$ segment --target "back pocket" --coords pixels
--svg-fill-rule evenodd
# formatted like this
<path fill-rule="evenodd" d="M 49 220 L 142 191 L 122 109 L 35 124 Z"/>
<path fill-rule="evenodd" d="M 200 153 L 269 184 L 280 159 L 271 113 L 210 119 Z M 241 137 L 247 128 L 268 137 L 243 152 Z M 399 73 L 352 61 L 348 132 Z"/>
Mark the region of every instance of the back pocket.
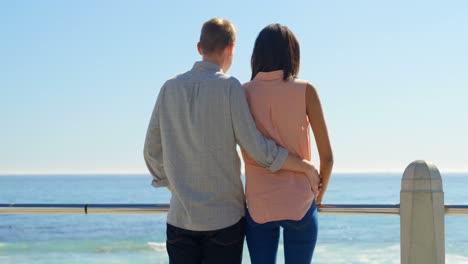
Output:
<path fill-rule="evenodd" d="M 246 222 L 244 216 L 239 222 L 234 225 L 218 231 L 213 232 L 212 236 L 209 237 L 210 241 L 216 244 L 223 246 L 227 246 L 235 244 L 243 241 L 245 237 L 246 226 Z"/>

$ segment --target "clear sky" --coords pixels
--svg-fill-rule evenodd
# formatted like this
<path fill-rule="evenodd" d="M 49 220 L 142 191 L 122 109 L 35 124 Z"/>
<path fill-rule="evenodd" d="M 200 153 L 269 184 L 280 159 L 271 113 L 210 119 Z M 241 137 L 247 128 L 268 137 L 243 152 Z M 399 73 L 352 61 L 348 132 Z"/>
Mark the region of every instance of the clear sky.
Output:
<path fill-rule="evenodd" d="M 250 56 L 256 35 L 267 24 L 279 22 L 291 28 L 301 43 L 301 65 L 300 78 L 310 80 L 316 87 L 321 97 L 335 155 L 336 171 L 402 171 L 412 160 L 425 159 L 433 162 L 443 171 L 468 170 L 468 1 L 393 0 L 389 1 L 362 0 L 348 1 L 176 1 L 0 1 L 0 173 L 146 172 L 142 152 L 147 125 L 160 87 L 166 79 L 190 69 L 195 61 L 200 59 L 195 48 L 202 23 L 213 17 L 226 17 L 235 24 L 238 31 L 235 60 L 229 73 L 245 83 L 250 77 Z"/>

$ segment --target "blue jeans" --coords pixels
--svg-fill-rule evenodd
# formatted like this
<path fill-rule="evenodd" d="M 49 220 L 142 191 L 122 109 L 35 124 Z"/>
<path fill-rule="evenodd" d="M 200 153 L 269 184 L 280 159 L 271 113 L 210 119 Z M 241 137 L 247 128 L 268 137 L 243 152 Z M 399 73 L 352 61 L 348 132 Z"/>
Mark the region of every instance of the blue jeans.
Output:
<path fill-rule="evenodd" d="M 248 211 L 246 212 L 247 226 L 246 238 L 252 264 L 272 264 L 276 263 L 276 258 L 279 241 L 280 231 L 281 226 L 283 230 L 284 258 L 286 264 L 307 264 L 311 263 L 313 254 L 317 239 L 318 229 L 318 217 L 315 200 L 311 207 L 303 218 L 299 221 L 289 220 L 274 221 L 261 224 L 255 222 L 251 217 Z"/>

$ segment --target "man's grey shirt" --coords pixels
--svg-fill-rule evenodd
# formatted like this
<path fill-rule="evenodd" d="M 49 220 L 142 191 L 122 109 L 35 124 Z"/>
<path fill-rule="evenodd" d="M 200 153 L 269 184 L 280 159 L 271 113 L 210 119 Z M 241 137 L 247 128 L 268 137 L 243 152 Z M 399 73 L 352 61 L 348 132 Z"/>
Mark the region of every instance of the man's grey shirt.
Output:
<path fill-rule="evenodd" d="M 168 80 L 161 89 L 148 128 L 144 149 L 144 156 L 147 166 L 153 177 L 153 186 L 160 187 L 169 185 L 174 189 L 167 218 L 168 223 L 180 228 L 197 231 L 217 230 L 235 224 L 245 213 L 245 200 L 241 178 L 240 161 L 236 148 L 237 144 L 247 151 L 257 162 L 273 172 L 279 170 L 289 154 L 287 150 L 278 146 L 272 141 L 262 136 L 256 127 L 248 106 L 243 88 L 238 80 L 224 73 L 218 65 L 204 61 L 194 63 L 192 70 Z"/>

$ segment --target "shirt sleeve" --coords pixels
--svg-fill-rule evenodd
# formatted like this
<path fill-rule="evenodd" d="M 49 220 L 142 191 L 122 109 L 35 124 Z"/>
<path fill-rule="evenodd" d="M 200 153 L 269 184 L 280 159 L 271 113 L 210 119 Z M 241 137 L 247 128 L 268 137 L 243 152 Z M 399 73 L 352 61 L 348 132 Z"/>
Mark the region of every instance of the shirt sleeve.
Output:
<path fill-rule="evenodd" d="M 164 170 L 163 161 L 163 151 L 162 147 L 160 126 L 159 117 L 161 98 L 163 95 L 164 87 L 162 87 L 152 113 L 151 119 L 148 127 L 144 147 L 144 159 L 147 167 L 153 177 L 152 184 L 155 187 L 165 187 L 169 185 L 169 182 L 167 178 Z"/>
<path fill-rule="evenodd" d="M 282 166 L 288 156 L 288 151 L 284 148 L 276 144 L 273 140 L 265 138 L 257 129 L 248 105 L 243 87 L 236 79 L 230 87 L 230 107 L 232 123 L 235 137 L 238 144 L 259 164 L 273 172 L 278 171 Z"/>

